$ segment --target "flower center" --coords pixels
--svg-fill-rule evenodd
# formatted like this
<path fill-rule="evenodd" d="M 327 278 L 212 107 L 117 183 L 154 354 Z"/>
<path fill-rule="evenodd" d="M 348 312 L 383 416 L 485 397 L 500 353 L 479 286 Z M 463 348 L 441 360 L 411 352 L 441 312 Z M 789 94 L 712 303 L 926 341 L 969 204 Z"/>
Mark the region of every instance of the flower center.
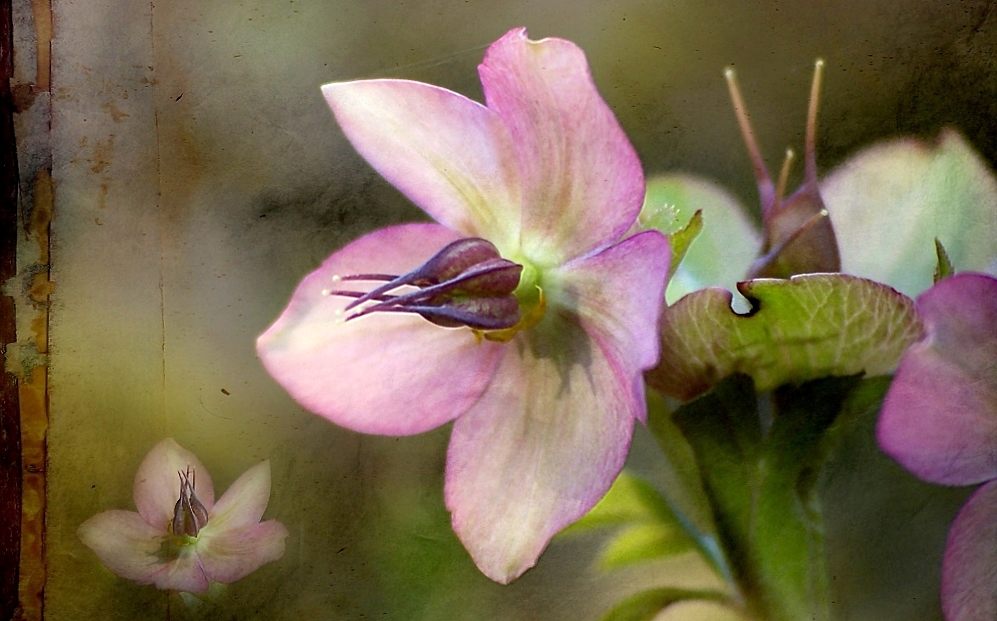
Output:
<path fill-rule="evenodd" d="M 342 311 L 348 314 L 342 320 L 350 321 L 376 312 L 414 313 L 435 324 L 444 327 L 467 327 L 483 332 L 511 329 L 521 322 L 521 297 L 523 266 L 502 258 L 494 245 L 481 238 L 465 238 L 449 244 L 415 270 L 403 275 L 363 274 L 333 277 L 336 282 L 383 282 L 369 291 L 323 290 L 322 294 L 355 298 Z"/>
<path fill-rule="evenodd" d="M 195 495 L 196 472 L 188 466 L 185 472 L 178 471 L 180 486 L 179 497 L 174 508 L 174 516 L 170 526 L 173 535 L 182 540 L 182 544 L 186 544 L 197 537 L 199 532 L 208 523 L 208 512 Z"/>
<path fill-rule="evenodd" d="M 520 331 L 530 329 L 538 325 L 545 315 L 547 305 L 545 295 L 540 283 L 540 271 L 528 262 L 524 261 L 522 273 L 517 287 L 514 292 L 520 312 L 520 318 L 517 323 L 507 328 L 492 330 L 474 330 L 476 338 L 505 343 L 509 341 Z"/>

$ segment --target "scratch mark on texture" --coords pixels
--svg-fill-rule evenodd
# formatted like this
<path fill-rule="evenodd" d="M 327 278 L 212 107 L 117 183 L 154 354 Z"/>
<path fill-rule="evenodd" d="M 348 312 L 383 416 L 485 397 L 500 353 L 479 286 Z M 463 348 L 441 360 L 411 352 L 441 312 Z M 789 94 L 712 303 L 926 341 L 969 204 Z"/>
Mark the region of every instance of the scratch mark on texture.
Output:
<path fill-rule="evenodd" d="M 158 110 L 155 93 L 156 88 L 155 69 L 157 62 L 157 49 L 154 24 L 154 17 L 155 5 L 150 1 L 149 6 L 149 30 L 153 64 L 149 71 L 153 74 L 149 84 L 153 90 L 153 110 L 155 129 L 155 147 L 156 155 L 155 159 L 156 193 L 157 210 L 159 214 L 159 229 L 158 233 L 159 241 L 159 282 L 161 329 L 162 414 L 165 418 L 167 404 L 166 389 L 166 332 L 164 270 L 164 241 L 162 233 L 165 218 L 161 204 L 162 194 L 161 149 L 161 135 Z"/>

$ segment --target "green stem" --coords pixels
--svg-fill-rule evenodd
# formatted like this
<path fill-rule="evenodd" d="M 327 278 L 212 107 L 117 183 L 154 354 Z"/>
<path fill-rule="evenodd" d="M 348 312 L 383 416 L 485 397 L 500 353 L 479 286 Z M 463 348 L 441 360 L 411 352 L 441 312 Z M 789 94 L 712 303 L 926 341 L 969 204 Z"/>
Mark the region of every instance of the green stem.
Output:
<path fill-rule="evenodd" d="M 732 376 L 701 397 L 676 409 L 673 420 L 692 448 L 705 495 L 716 525 L 716 540 L 722 553 L 704 557 L 724 559 L 736 588 L 744 597 L 743 617 L 768 621 L 828 621 L 831 616 L 823 521 L 818 485 L 831 443 L 826 436 L 845 408 L 846 401 L 859 383 L 858 377 L 828 378 L 793 387 L 783 387 L 768 396 L 758 397 L 748 376 Z"/>

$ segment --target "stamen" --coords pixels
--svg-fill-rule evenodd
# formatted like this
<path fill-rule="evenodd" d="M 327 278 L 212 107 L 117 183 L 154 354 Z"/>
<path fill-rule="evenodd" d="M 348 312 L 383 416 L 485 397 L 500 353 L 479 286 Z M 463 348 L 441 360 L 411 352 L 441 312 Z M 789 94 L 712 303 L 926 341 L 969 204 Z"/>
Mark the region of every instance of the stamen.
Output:
<path fill-rule="evenodd" d="M 345 275 L 347 276 L 335 275 L 331 278 L 332 282 L 351 281 L 390 281 L 398 278 L 398 275 L 374 274 L 358 274 L 356 275 Z"/>
<path fill-rule="evenodd" d="M 785 191 L 788 179 L 788 175 L 795 155 L 792 149 L 788 147 L 780 174 L 776 190 L 775 199 L 773 204 L 780 204 L 785 196 Z"/>
<path fill-rule="evenodd" d="M 816 161 L 816 135 L 817 115 L 824 63 L 823 59 L 816 59 L 808 109 L 808 116 L 805 140 L 805 183 L 817 184 L 818 177 Z"/>
<path fill-rule="evenodd" d="M 329 295 L 344 297 L 359 298 L 369 295 L 367 292 L 343 290 L 330 290 Z M 372 298 L 372 299 L 381 301 L 394 299 L 399 296 L 385 295 L 379 295 Z"/>
<path fill-rule="evenodd" d="M 771 178 L 763 159 L 752 129 L 745 104 L 742 98 L 736 79 L 735 70 L 729 66 L 724 72 L 740 128 L 754 169 L 756 180 L 758 184 L 763 214 L 770 206 L 775 204 L 774 199 L 775 192 Z"/>

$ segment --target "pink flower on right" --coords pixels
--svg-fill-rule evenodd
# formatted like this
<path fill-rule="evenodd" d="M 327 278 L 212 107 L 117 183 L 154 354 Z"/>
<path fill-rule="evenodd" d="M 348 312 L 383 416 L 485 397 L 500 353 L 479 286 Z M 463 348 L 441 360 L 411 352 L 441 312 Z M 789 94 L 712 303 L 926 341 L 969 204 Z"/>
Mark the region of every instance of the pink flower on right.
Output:
<path fill-rule="evenodd" d="M 974 621 L 997 618 L 997 279 L 983 274 L 963 273 L 941 280 L 917 298 L 917 307 L 926 328 L 926 337 L 912 346 L 903 357 L 887 395 L 878 422 L 877 437 L 880 447 L 909 471 L 927 481 L 947 485 L 972 485 L 982 483 L 961 509 L 949 530 L 942 570 L 941 603 L 947 621 Z"/>

